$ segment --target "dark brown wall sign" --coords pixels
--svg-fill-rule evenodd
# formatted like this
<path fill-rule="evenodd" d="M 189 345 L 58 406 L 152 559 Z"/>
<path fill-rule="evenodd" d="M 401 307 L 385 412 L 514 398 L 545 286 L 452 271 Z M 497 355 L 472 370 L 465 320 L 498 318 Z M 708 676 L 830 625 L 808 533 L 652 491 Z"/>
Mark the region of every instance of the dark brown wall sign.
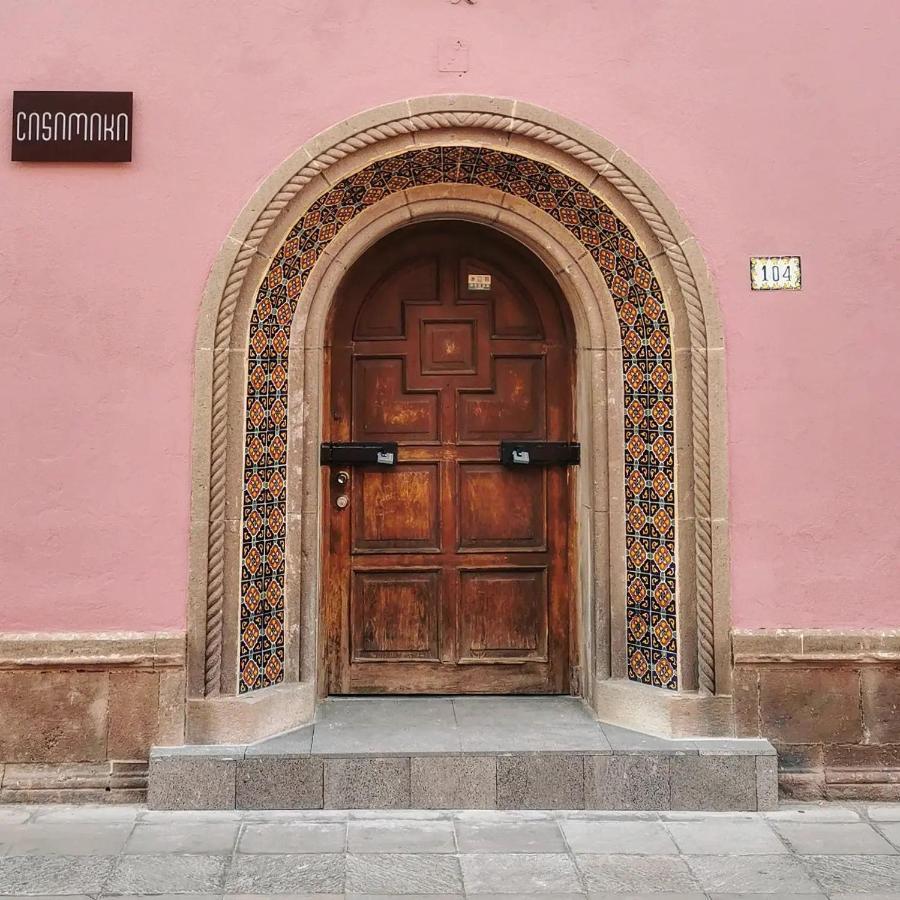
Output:
<path fill-rule="evenodd" d="M 13 103 L 12 142 L 12 160 L 44 162 L 131 162 L 133 123 L 133 92 L 31 91 L 15 91 Z"/>

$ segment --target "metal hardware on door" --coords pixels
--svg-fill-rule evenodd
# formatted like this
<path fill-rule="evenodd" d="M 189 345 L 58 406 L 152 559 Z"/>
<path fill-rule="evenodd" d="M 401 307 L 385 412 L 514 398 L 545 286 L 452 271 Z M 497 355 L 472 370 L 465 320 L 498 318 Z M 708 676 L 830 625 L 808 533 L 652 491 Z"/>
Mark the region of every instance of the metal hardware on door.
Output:
<path fill-rule="evenodd" d="M 575 442 L 515 441 L 503 440 L 500 444 L 500 461 L 503 465 L 512 467 L 521 466 L 577 465 L 580 461 L 580 444 Z"/>
<path fill-rule="evenodd" d="M 335 504 L 337 508 L 343 510 L 349 505 L 350 500 L 345 492 L 348 488 L 350 480 L 350 475 L 348 471 L 341 470 L 334 474 L 334 480 L 336 489 L 339 494 L 335 499 Z"/>
<path fill-rule="evenodd" d="M 397 442 L 374 443 L 366 442 L 326 442 L 321 445 L 320 452 L 320 461 L 322 465 L 341 464 L 350 466 L 363 465 L 394 466 L 397 461 Z"/>

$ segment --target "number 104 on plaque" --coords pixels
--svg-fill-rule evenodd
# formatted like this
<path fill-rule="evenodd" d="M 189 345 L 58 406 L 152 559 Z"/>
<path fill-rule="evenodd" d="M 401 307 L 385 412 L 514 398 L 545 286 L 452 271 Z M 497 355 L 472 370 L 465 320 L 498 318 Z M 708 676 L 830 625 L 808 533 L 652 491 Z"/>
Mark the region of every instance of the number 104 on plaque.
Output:
<path fill-rule="evenodd" d="M 783 256 L 781 257 L 751 257 L 751 290 L 799 290 L 801 286 L 800 256 Z"/>

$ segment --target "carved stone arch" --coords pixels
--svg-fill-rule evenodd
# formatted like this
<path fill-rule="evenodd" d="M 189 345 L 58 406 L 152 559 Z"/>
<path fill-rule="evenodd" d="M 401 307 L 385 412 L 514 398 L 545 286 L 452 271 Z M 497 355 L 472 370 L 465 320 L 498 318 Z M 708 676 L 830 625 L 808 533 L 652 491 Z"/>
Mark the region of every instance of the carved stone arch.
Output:
<path fill-rule="evenodd" d="M 653 267 L 671 316 L 676 375 L 677 454 L 676 491 L 679 495 L 678 547 L 681 678 L 677 693 L 646 688 L 624 681 L 618 661 L 604 665 L 611 639 L 600 627 L 591 637 L 597 663 L 585 693 L 608 720 L 670 733 L 721 733 L 730 731 L 730 675 L 723 341 L 717 308 L 697 244 L 655 183 L 622 152 L 588 130 L 547 111 L 515 101 L 453 96 L 418 99 L 368 111 L 314 138 L 266 181 L 240 216 L 213 267 L 205 293 L 197 346 L 193 468 L 188 729 L 193 739 L 249 736 L 286 726 L 309 716 L 315 693 L 311 654 L 288 653 L 278 687 L 235 697 L 239 625 L 235 613 L 240 591 L 242 503 L 248 345 L 256 295 L 296 222 L 335 185 L 375 162 L 427 147 L 485 147 L 539 161 L 584 185 L 625 222 Z M 581 350 L 622 350 L 607 285 L 581 258 L 585 255 L 550 215 L 517 209 L 524 201 L 509 196 L 464 196 L 463 186 L 442 184 L 395 193 L 365 212 L 384 227 L 425 216 L 467 218 L 492 223 L 532 248 L 555 272 L 579 320 Z M 377 234 L 359 216 L 337 242 L 324 248 L 302 289 L 312 300 L 298 306 L 290 336 L 289 396 L 309 404 L 309 383 L 316 380 L 324 312 L 337 280 L 361 248 L 360 242 Z M 303 497 L 289 512 L 288 558 L 314 560 L 318 525 L 302 514 L 316 498 Z M 308 601 L 292 595 L 288 585 L 283 623 L 291 648 L 314 646 L 315 634 Z M 319 438 L 307 428 L 318 420 L 304 409 L 303 422 L 293 422 L 289 443 L 296 446 L 289 472 L 318 467 L 309 454 Z M 624 631 L 624 613 L 608 617 L 607 627 Z M 611 569 L 621 564 L 608 544 Z M 593 309 L 582 299 L 603 296 Z M 303 364 L 293 365 L 299 342 Z"/>

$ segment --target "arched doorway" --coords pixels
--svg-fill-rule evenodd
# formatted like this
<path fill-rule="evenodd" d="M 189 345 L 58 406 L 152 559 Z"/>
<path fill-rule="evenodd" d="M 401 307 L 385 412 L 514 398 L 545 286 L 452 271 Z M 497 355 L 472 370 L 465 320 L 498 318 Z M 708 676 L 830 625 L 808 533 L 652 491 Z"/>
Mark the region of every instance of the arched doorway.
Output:
<path fill-rule="evenodd" d="M 459 218 L 500 230 L 531 251 L 554 274 L 575 325 L 576 416 L 583 461 L 577 476 L 576 613 L 569 629 L 579 653 L 570 657 L 573 687 L 608 721 L 669 734 L 722 734 L 732 729 L 728 593 L 727 464 L 725 452 L 724 360 L 718 311 L 695 240 L 656 184 L 628 157 L 595 134 L 546 110 L 496 98 L 435 97 L 400 103 L 361 114 L 313 140 L 273 175 L 237 221 L 209 277 L 197 347 L 187 729 L 193 740 L 226 740 L 272 733 L 310 719 L 322 690 L 320 612 L 322 492 L 318 447 L 324 433 L 321 403 L 328 317 L 346 270 L 376 241 L 410 223 Z"/>
<path fill-rule="evenodd" d="M 468 222 L 441 220 L 403 227 L 374 244 L 352 267 L 336 292 L 325 350 L 323 445 L 345 457 L 327 463 L 322 484 L 322 632 L 326 671 L 323 683 L 329 693 L 561 693 L 569 691 L 569 625 L 575 592 L 572 548 L 574 480 L 564 462 L 574 440 L 574 332 L 557 285 L 542 263 L 501 232 Z M 501 462 L 501 441 L 519 442 L 517 455 Z M 378 448 L 359 444 L 384 444 L 389 463 L 372 462 Z M 559 455 L 554 465 L 539 460 L 549 452 Z"/>

